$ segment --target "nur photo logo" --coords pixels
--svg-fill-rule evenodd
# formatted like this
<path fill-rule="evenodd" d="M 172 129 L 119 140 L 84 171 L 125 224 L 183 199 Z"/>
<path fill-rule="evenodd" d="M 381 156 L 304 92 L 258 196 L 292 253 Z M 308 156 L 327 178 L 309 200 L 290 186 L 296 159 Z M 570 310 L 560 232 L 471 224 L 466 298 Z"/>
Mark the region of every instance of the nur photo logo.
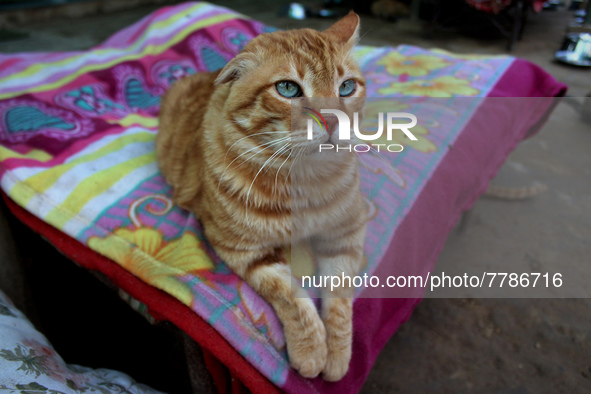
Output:
<path fill-rule="evenodd" d="M 338 141 L 345 141 L 357 140 L 366 141 L 374 141 L 382 137 L 385 129 L 387 141 L 392 141 L 394 132 L 402 131 L 412 142 L 418 140 L 410 130 L 416 125 L 418 121 L 416 116 L 410 113 L 402 112 L 390 112 L 378 114 L 378 127 L 374 134 L 369 134 L 361 133 L 359 126 L 359 116 L 358 112 L 353 112 L 353 123 L 351 126 L 351 121 L 348 115 L 343 111 L 335 109 L 321 109 L 320 112 L 308 107 L 303 107 L 304 113 L 312 118 L 307 120 L 307 140 L 314 140 L 313 129 L 315 121 L 321 129 L 325 130 L 330 134 L 338 131 Z M 374 147 L 379 152 L 381 148 L 390 152 L 400 152 L 405 148 L 400 144 L 374 144 L 356 143 L 343 146 L 337 144 L 323 143 L 319 145 L 319 152 L 330 150 L 338 151 L 343 150 L 359 152 L 368 152 Z M 337 127 L 331 130 L 322 114 L 330 114 L 336 117 L 337 121 Z M 396 120 L 407 119 L 405 123 L 396 122 Z M 384 117 L 386 120 L 386 125 L 384 128 Z M 353 129 L 354 136 L 350 133 Z"/>

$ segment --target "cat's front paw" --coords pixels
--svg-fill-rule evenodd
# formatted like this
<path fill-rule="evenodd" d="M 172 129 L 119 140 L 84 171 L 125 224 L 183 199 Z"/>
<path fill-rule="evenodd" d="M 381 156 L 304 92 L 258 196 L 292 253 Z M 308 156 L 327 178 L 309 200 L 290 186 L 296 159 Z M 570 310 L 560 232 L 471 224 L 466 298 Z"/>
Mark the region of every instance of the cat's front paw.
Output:
<path fill-rule="evenodd" d="M 327 334 L 327 343 L 328 353 L 326 367 L 322 370 L 323 379 L 329 381 L 337 381 L 343 378 L 348 370 L 352 354 L 352 298 L 327 298 L 323 300 L 323 317 Z"/>
<path fill-rule="evenodd" d="M 308 378 L 313 378 L 319 375 L 323 370 L 326 364 L 327 356 L 326 334 L 323 322 L 318 317 L 313 323 L 313 327 L 308 327 L 307 331 L 297 327 L 289 328 L 285 327 L 285 331 L 288 354 L 291 366 L 298 371 L 301 376 Z"/>
<path fill-rule="evenodd" d="M 351 346 L 349 341 L 349 344 L 344 346 L 339 346 L 336 348 L 331 348 L 329 343 L 327 362 L 322 372 L 323 379 L 327 381 L 339 381 L 344 377 L 348 370 L 351 357 Z"/>

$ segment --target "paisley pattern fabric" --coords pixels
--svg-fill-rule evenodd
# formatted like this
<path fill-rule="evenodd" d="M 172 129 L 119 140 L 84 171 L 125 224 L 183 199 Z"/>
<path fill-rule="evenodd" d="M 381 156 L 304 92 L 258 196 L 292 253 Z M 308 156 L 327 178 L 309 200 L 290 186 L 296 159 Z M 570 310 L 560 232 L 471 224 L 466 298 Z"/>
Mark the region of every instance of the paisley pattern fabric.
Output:
<path fill-rule="evenodd" d="M 0 55 L 0 185 L 10 198 L 38 217 L 92 249 L 108 257 L 147 283 L 172 295 L 208 322 L 260 372 L 277 386 L 284 386 L 289 379 L 302 380 L 289 366 L 281 326 L 273 310 L 218 258 L 205 238 L 200 224 L 193 215 L 175 206 L 171 200 L 171 190 L 158 173 L 154 151 L 154 137 L 158 129 L 157 115 L 160 96 L 176 80 L 193 73 L 219 69 L 255 36 L 272 29 L 228 10 L 205 3 L 185 3 L 177 6 L 164 8 L 113 36 L 103 44 L 87 52 L 14 56 Z M 403 46 L 396 48 L 359 47 L 356 52 L 368 81 L 369 111 L 378 114 L 385 98 L 391 111 L 397 97 L 400 110 L 417 113 L 424 97 L 485 96 L 515 59 L 507 57 L 465 59 L 448 53 L 428 51 L 416 47 Z M 448 148 L 461 133 L 475 106 L 458 99 L 457 108 L 439 112 L 448 122 L 419 122 L 416 131 L 418 139 L 388 164 L 372 156 L 364 158 L 362 188 L 371 210 L 365 253 L 368 259 L 367 272 L 372 273 L 380 263 L 396 230 Z M 368 115 L 366 120 L 371 128 L 376 115 Z"/>
<path fill-rule="evenodd" d="M 43 135 L 49 136 L 54 139 L 63 140 L 68 140 L 75 136 L 84 136 L 93 131 L 92 125 L 87 119 L 77 119 L 71 112 L 63 110 L 57 107 L 46 105 L 37 101 L 23 100 L 9 100 L 0 104 L 0 115 L 2 119 L 2 123 L 0 129 L 2 139 L 14 143 L 27 141 L 35 137 Z"/>

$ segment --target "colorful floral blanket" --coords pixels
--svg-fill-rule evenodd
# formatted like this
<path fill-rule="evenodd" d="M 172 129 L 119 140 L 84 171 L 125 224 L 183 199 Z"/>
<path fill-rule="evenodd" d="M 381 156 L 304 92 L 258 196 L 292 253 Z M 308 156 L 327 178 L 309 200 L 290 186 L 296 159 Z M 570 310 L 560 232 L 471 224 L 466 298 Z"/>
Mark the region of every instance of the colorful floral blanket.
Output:
<path fill-rule="evenodd" d="M 38 218 L 116 263 L 119 267 L 169 295 L 203 319 L 267 380 L 287 391 L 359 389 L 382 345 L 411 312 L 416 300 L 356 300 L 356 328 L 363 320 L 367 324 L 362 330 L 356 329 L 353 361 L 350 372 L 342 382 L 331 385 L 318 379 L 305 380 L 289 368 L 282 329 L 272 309 L 215 255 L 195 217 L 171 203 L 171 191 L 158 172 L 153 150 L 160 96 L 173 82 L 189 74 L 220 69 L 253 37 L 272 29 L 227 9 L 204 3 L 188 3 L 161 9 L 111 37 L 104 44 L 83 52 L 0 55 L 0 187 L 12 200 Z M 538 68 L 510 57 L 459 56 L 441 51 L 429 51 L 409 46 L 394 48 L 358 47 L 357 54 L 368 81 L 368 97 L 385 98 L 412 96 L 441 97 L 507 95 L 557 95 L 563 87 Z M 478 101 L 458 102 L 458 110 L 442 113 L 448 121 L 419 123 L 416 131 L 420 138 L 388 165 L 375 158 L 364 159 L 363 191 L 373 210 L 365 250 L 368 259 L 367 272 L 375 272 L 383 261 L 392 261 L 392 248 L 398 241 L 398 229 L 408 223 L 435 173 L 443 167 L 452 145 L 462 146 L 462 136 L 478 107 Z M 397 258 L 420 265 L 425 272 L 431 269 L 449 226 L 484 187 L 508 151 L 526 134 L 525 126 L 511 135 L 466 199 L 456 202 L 437 233 L 404 232 L 431 241 L 429 252 L 423 258 L 407 246 Z M 509 70 L 520 68 L 521 89 L 508 80 Z M 411 109 L 419 102 L 401 101 L 400 109 Z M 379 102 L 368 105 L 368 111 L 379 111 Z M 153 301 L 147 297 L 141 300 L 150 308 Z"/>

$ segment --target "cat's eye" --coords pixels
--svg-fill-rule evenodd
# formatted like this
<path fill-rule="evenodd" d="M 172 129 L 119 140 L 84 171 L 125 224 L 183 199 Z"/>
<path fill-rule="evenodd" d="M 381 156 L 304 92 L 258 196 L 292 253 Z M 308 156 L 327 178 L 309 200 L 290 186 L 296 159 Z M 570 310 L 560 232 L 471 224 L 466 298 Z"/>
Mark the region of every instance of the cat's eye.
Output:
<path fill-rule="evenodd" d="M 298 97 L 302 96 L 302 91 L 299 85 L 294 82 L 290 81 L 281 81 L 276 84 L 276 88 L 279 94 L 287 98 L 291 98 Z"/>
<path fill-rule="evenodd" d="M 339 89 L 339 95 L 342 97 L 346 97 L 351 95 L 355 90 L 356 85 L 354 80 L 350 79 L 343 82 Z"/>

